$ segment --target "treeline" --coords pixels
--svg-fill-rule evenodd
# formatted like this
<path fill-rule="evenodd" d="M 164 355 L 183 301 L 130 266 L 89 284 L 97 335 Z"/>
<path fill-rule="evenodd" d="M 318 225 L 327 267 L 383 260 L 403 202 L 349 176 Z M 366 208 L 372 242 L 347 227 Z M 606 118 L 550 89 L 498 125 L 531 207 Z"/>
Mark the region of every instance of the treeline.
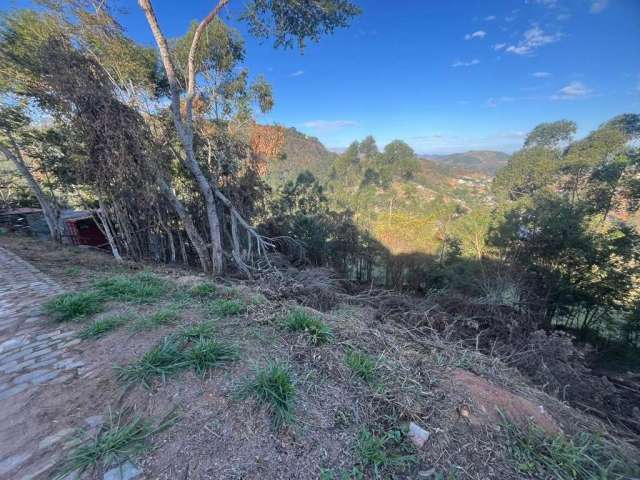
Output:
<path fill-rule="evenodd" d="M 273 146 L 254 141 L 253 111 L 270 111 L 274 102 L 269 84 L 261 77 L 252 78 L 243 66 L 245 52 L 242 37 L 221 19 L 221 9 L 229 1 L 220 1 L 201 22 L 192 24 L 182 38 L 166 39 L 149 0 L 139 1 L 155 40 L 157 49 L 145 47 L 129 40 L 109 9 L 109 4 L 78 0 L 44 2 L 37 11 L 26 9 L 5 13 L 0 26 L 0 93 L 4 102 L 0 116 L 0 151 L 19 173 L 40 205 L 54 240 L 60 241 L 64 233 L 60 211 L 66 207 L 94 208 L 115 257 L 196 263 L 206 272 L 220 273 L 229 265 L 248 273 L 264 259 L 270 244 L 251 224 L 255 205 L 268 188 L 259 177 L 261 154 Z M 358 9 L 347 0 L 330 0 L 322 10 L 309 3 L 245 1 L 239 21 L 245 22 L 254 36 L 273 39 L 275 47 L 294 48 L 347 25 Z M 6 202 L 21 201 L 14 193 Z"/>

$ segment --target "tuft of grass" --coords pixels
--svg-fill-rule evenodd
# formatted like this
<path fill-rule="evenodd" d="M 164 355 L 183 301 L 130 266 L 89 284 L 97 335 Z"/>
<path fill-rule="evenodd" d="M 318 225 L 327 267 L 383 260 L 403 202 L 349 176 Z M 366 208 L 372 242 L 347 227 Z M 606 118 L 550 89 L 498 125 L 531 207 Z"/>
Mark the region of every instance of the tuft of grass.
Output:
<path fill-rule="evenodd" d="M 115 414 L 110 413 L 108 420 L 95 436 L 90 436 L 86 431 L 85 436 L 89 438 L 77 446 L 69 453 L 61 468 L 57 478 L 64 478 L 72 472 L 82 473 L 89 469 L 94 470 L 98 467 L 108 468 L 145 452 L 151 447 L 150 436 L 160 432 L 171 426 L 175 421 L 176 417 L 165 419 L 155 426 L 147 419 L 137 416 L 127 419 L 128 415 L 122 412 Z"/>
<path fill-rule="evenodd" d="M 402 469 L 417 461 L 414 449 L 404 441 L 406 435 L 402 430 L 394 429 L 376 434 L 364 428 L 359 434 L 356 441 L 355 449 L 362 465 L 365 469 L 370 468 L 374 479 L 387 478 L 381 476 L 391 469 Z"/>
<path fill-rule="evenodd" d="M 125 384 L 140 383 L 147 388 L 151 388 L 151 382 L 158 377 L 164 383 L 167 377 L 189 367 L 190 363 L 184 357 L 182 350 L 182 343 L 171 337 L 165 337 L 159 344 L 148 351 L 138 360 L 124 367 L 116 367 L 118 380 Z"/>
<path fill-rule="evenodd" d="M 509 421 L 503 416 L 502 426 L 507 436 L 507 445 L 513 466 L 521 473 L 539 478 L 552 478 L 560 480 L 600 480 L 630 478 L 640 474 L 640 467 L 632 467 L 632 462 L 625 459 L 618 449 L 597 435 L 582 433 L 572 437 L 564 434 L 548 435 L 538 427 L 531 423 L 527 428 L 522 428 Z"/>
<path fill-rule="evenodd" d="M 133 323 L 131 328 L 135 331 L 150 330 L 166 325 L 175 324 L 180 318 L 179 313 L 173 308 L 165 308 L 152 313 L 152 314 L 141 317 Z"/>
<path fill-rule="evenodd" d="M 165 281 L 150 273 L 146 272 L 142 272 L 134 275 L 117 275 L 102 279 L 93 284 L 94 289 L 106 298 L 113 300 L 141 303 L 150 303 L 162 297 L 167 291 L 167 286 Z"/>
<path fill-rule="evenodd" d="M 184 352 L 184 358 L 195 370 L 198 375 L 205 375 L 207 371 L 214 368 L 222 363 L 237 360 L 240 356 L 237 348 L 226 343 L 211 339 L 203 338 L 199 338 L 189 349 Z"/>
<path fill-rule="evenodd" d="M 216 292 L 216 287 L 213 283 L 205 282 L 207 283 L 202 283 L 192 286 L 189 290 L 189 295 L 194 298 L 204 299 L 214 295 Z"/>
<path fill-rule="evenodd" d="M 76 321 L 84 319 L 102 311 L 104 307 L 104 298 L 95 292 L 79 292 L 77 293 L 67 293 L 59 295 L 47 302 L 44 306 L 45 313 L 57 322 Z"/>
<path fill-rule="evenodd" d="M 246 310 L 246 306 L 244 304 L 241 300 L 233 299 L 219 299 L 211 301 L 207 305 L 207 310 L 212 314 L 221 317 L 226 317 L 242 313 Z"/>
<path fill-rule="evenodd" d="M 92 323 L 85 326 L 79 333 L 79 337 L 83 339 L 95 339 L 118 328 L 120 326 L 130 321 L 132 317 L 127 314 L 120 314 L 106 317 L 96 320 Z"/>
<path fill-rule="evenodd" d="M 252 396 L 261 404 L 267 407 L 273 417 L 274 425 L 278 427 L 292 422 L 294 417 L 293 413 L 295 393 L 295 386 L 289 367 L 277 362 L 273 362 L 262 368 L 257 370 L 254 378 L 250 380 L 241 388 L 240 393 L 242 397 Z"/>
<path fill-rule="evenodd" d="M 311 342 L 315 345 L 319 345 L 327 342 L 332 338 L 332 333 L 330 329 L 321 319 L 302 308 L 297 308 L 289 311 L 284 320 L 284 326 L 291 331 L 306 333 L 309 337 Z"/>
<path fill-rule="evenodd" d="M 359 377 L 368 384 L 373 384 L 377 376 L 376 374 L 377 366 L 375 359 L 369 355 L 363 352 L 355 350 L 348 350 L 345 355 L 345 363 L 352 371 L 355 375 Z"/>
<path fill-rule="evenodd" d="M 215 324 L 212 322 L 204 322 L 196 324 L 185 327 L 179 331 L 178 335 L 182 338 L 186 340 L 194 340 L 202 338 L 209 338 L 213 336 L 215 331 Z"/>

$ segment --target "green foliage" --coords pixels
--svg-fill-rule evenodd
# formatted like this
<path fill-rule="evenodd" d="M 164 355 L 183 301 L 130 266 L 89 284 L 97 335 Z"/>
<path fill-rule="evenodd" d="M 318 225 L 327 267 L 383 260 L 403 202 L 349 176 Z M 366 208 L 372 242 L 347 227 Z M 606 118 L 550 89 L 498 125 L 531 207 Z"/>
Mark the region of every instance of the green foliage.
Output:
<path fill-rule="evenodd" d="M 622 456 L 618 450 L 600 437 L 585 433 L 572 437 L 561 434 L 549 436 L 533 425 L 523 429 L 505 420 L 503 424 L 510 456 L 515 468 L 522 474 L 531 475 L 537 478 L 554 478 L 560 480 L 597 480 L 629 478 L 639 473 L 637 466 L 633 467 L 632 462 Z"/>
<path fill-rule="evenodd" d="M 212 283 L 202 283 L 195 285 L 189 289 L 189 295 L 194 298 L 198 298 L 200 299 L 207 298 L 213 296 L 216 292 L 216 286 Z"/>
<path fill-rule="evenodd" d="M 291 2 L 287 0 L 252 0 L 246 4 L 246 10 L 240 19 L 248 23 L 250 32 L 258 38 L 273 38 L 275 47 L 291 48 L 295 45 L 303 49 L 306 40 L 318 41 L 321 35 L 332 33 L 337 28 L 346 27 L 352 18 L 360 13 L 360 9 L 348 0 L 325 0 L 322 4 L 302 2 Z"/>
<path fill-rule="evenodd" d="M 132 275 L 118 275 L 102 279 L 94 283 L 93 288 L 106 298 L 113 300 L 141 303 L 150 303 L 158 299 L 165 294 L 168 290 L 166 282 L 155 275 L 147 272 L 143 272 Z"/>
<path fill-rule="evenodd" d="M 203 375 L 209 370 L 217 366 L 222 363 L 237 360 L 239 356 L 238 348 L 219 341 L 206 338 L 198 338 L 195 342 L 189 349 L 185 351 L 184 356 L 185 360 L 195 369 L 196 373 Z"/>
<path fill-rule="evenodd" d="M 215 325 L 211 322 L 204 322 L 188 326 L 179 331 L 179 336 L 186 340 L 194 340 L 202 338 L 209 338 L 213 336 L 215 329 Z"/>
<path fill-rule="evenodd" d="M 251 396 L 255 398 L 258 402 L 268 408 L 273 417 L 274 425 L 278 427 L 293 421 L 293 415 L 295 392 L 295 386 L 293 380 L 292 374 L 288 366 L 275 362 L 257 370 L 254 378 L 245 383 L 240 390 L 240 395 L 244 398 Z"/>
<path fill-rule="evenodd" d="M 62 464 L 59 474 L 56 478 L 61 479 L 74 472 L 81 474 L 88 470 L 94 470 L 99 467 L 108 468 L 112 467 L 141 454 L 151 448 L 150 440 L 152 436 L 168 428 L 174 423 L 175 419 L 167 419 L 155 425 L 147 419 L 137 416 L 131 417 L 123 412 L 115 413 L 110 412 L 109 417 L 97 434 L 91 435 L 87 431 L 84 437 L 79 439 L 81 443 L 70 451 Z"/>
<path fill-rule="evenodd" d="M 401 430 L 390 430 L 385 432 L 375 433 L 365 429 L 360 432 L 356 441 L 355 450 L 360 460 L 361 465 L 366 469 L 370 469 L 374 479 L 386 478 L 387 472 L 393 469 L 402 469 L 417 461 L 414 451 L 405 441 L 405 433 Z"/>
<path fill-rule="evenodd" d="M 242 313 L 246 310 L 246 306 L 241 300 L 235 299 L 217 299 L 210 302 L 206 305 L 207 310 L 212 314 L 219 317 L 226 317 L 236 315 Z"/>
<path fill-rule="evenodd" d="M 331 339 L 332 335 L 330 328 L 318 317 L 307 310 L 302 308 L 296 308 L 288 312 L 284 320 L 284 326 L 291 331 L 300 332 L 304 332 L 309 338 L 314 345 L 319 345 L 327 342 Z"/>
<path fill-rule="evenodd" d="M 377 363 L 375 359 L 369 355 L 363 352 L 355 350 L 348 350 L 345 355 L 345 363 L 352 371 L 356 375 L 368 384 L 373 384 L 377 377 Z"/>
<path fill-rule="evenodd" d="M 151 388 L 151 382 L 155 379 L 159 377 L 164 384 L 167 377 L 189 367 L 189 363 L 184 357 L 182 350 L 182 343 L 171 337 L 165 337 L 159 344 L 148 351 L 138 360 L 131 363 L 124 367 L 116 367 L 118 380 L 126 384 L 136 383 L 140 383 L 147 388 Z"/>
<path fill-rule="evenodd" d="M 142 316 L 136 319 L 136 321 L 131 324 L 131 329 L 135 331 L 151 330 L 159 327 L 176 323 L 180 319 L 180 315 L 174 308 L 170 307 L 168 308 L 164 308 L 150 314 Z"/>
<path fill-rule="evenodd" d="M 122 325 L 132 322 L 133 317 L 129 314 L 118 314 L 109 316 L 96 320 L 90 324 L 86 325 L 79 333 L 80 338 L 87 339 L 95 339 L 115 330 Z"/>
<path fill-rule="evenodd" d="M 527 136 L 524 143 L 524 148 L 535 148 L 556 149 L 570 142 L 577 129 L 575 122 L 564 120 L 554 122 L 538 124 Z"/>
<path fill-rule="evenodd" d="M 44 310 L 47 315 L 57 322 L 75 321 L 82 320 L 103 310 L 104 306 L 104 299 L 99 293 L 91 292 L 68 293 L 62 294 L 49 301 L 44 305 Z"/>

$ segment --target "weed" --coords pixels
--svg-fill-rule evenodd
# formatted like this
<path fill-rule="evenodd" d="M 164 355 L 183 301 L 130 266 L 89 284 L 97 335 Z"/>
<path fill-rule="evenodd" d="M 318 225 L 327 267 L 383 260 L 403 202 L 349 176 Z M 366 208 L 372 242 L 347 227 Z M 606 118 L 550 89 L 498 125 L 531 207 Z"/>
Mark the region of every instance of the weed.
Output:
<path fill-rule="evenodd" d="M 284 319 L 284 323 L 285 327 L 292 331 L 303 332 L 307 334 L 314 345 L 319 345 L 325 343 L 331 339 L 332 335 L 330 328 L 316 316 L 301 308 L 297 308 L 290 311 Z"/>
<path fill-rule="evenodd" d="M 141 359 L 130 364 L 124 367 L 116 367 L 118 372 L 118 379 L 123 383 L 128 384 L 138 382 L 150 389 L 152 379 L 159 377 L 164 382 L 168 376 L 189 367 L 190 363 L 184 357 L 182 350 L 182 344 L 174 338 L 165 337 L 162 342 L 144 354 Z"/>
<path fill-rule="evenodd" d="M 180 318 L 179 313 L 173 308 L 166 308 L 157 311 L 149 315 L 140 318 L 133 323 L 131 328 L 135 331 L 150 330 L 163 326 L 176 323 Z"/>
<path fill-rule="evenodd" d="M 185 327 L 178 333 L 180 337 L 186 340 L 193 340 L 201 338 L 208 338 L 213 336 L 215 329 L 215 324 L 211 322 L 204 322 L 196 324 Z"/>
<path fill-rule="evenodd" d="M 284 424 L 289 423 L 293 420 L 293 409 L 295 393 L 295 387 L 290 370 L 286 365 L 275 362 L 269 364 L 265 367 L 256 371 L 255 377 L 249 381 L 241 388 L 240 393 L 242 397 L 253 396 L 260 403 L 268 408 L 273 416 L 275 426 L 278 427 Z"/>
<path fill-rule="evenodd" d="M 44 305 L 44 312 L 57 322 L 74 321 L 81 320 L 102 311 L 104 302 L 103 298 L 98 294 L 94 292 L 81 292 L 77 293 L 66 293 L 57 296 Z"/>
<path fill-rule="evenodd" d="M 141 303 L 149 303 L 156 300 L 166 293 L 167 289 L 166 282 L 151 273 L 145 272 L 132 275 L 117 275 L 100 280 L 94 283 L 93 288 L 107 299 Z"/>
<path fill-rule="evenodd" d="M 354 350 L 350 350 L 346 352 L 345 359 L 345 364 L 351 369 L 353 373 L 367 383 L 372 384 L 376 380 L 377 374 L 376 376 L 377 365 L 375 359 L 369 355 L 363 352 Z"/>
<path fill-rule="evenodd" d="M 94 469 L 99 466 L 106 468 L 116 465 L 127 459 L 141 454 L 150 448 L 150 437 L 171 426 L 175 421 L 175 417 L 167 419 L 154 426 L 149 420 L 136 416 L 128 420 L 125 413 L 110 414 L 108 419 L 98 433 L 72 450 L 63 465 L 57 478 L 64 478 L 73 471 L 81 474 L 88 469 Z"/>
<path fill-rule="evenodd" d="M 237 360 L 240 356 L 237 348 L 222 342 L 211 339 L 203 338 L 199 338 L 189 349 L 184 352 L 184 358 L 195 370 L 197 374 L 204 375 L 210 369 L 214 368 L 221 363 Z"/>
<path fill-rule="evenodd" d="M 132 317 L 126 314 L 121 314 L 119 315 L 113 315 L 99 319 L 84 327 L 79 334 L 80 338 L 85 339 L 97 338 L 116 329 L 120 326 L 130 321 Z"/>
<path fill-rule="evenodd" d="M 218 299 L 213 301 L 212 301 L 207 304 L 207 310 L 212 314 L 221 317 L 226 317 L 242 313 L 246 310 L 246 306 L 244 304 L 241 300 L 225 299 Z"/>
<path fill-rule="evenodd" d="M 360 467 L 354 466 L 351 470 L 341 469 L 337 470 L 335 473 L 329 469 L 320 469 L 320 480 L 364 480 L 364 473 Z"/>
<path fill-rule="evenodd" d="M 390 469 L 397 468 L 404 468 L 417 460 L 413 449 L 404 441 L 405 435 L 403 431 L 395 429 L 377 434 L 365 429 L 360 432 L 356 442 L 355 449 L 361 463 L 364 468 L 369 468 L 372 470 L 373 478 L 379 479 L 384 472 Z"/>
<path fill-rule="evenodd" d="M 638 475 L 639 469 L 633 469 L 630 462 L 626 461 L 615 447 L 598 436 L 586 433 L 582 433 L 572 437 L 562 434 L 548 436 L 538 427 L 532 424 L 525 429 L 517 426 L 509 421 L 503 416 L 503 427 L 508 439 L 507 443 L 510 455 L 515 468 L 521 473 L 534 476 L 538 478 L 554 478 L 560 480 L 600 480 L 624 478 L 629 478 Z"/>
<path fill-rule="evenodd" d="M 216 293 L 216 286 L 211 283 L 201 283 L 191 287 L 189 290 L 189 295 L 194 298 L 201 298 L 199 299 L 210 297 Z"/>
<path fill-rule="evenodd" d="M 65 275 L 72 276 L 78 276 L 82 271 L 80 267 L 78 266 L 70 266 L 66 268 L 65 267 L 64 273 Z"/>

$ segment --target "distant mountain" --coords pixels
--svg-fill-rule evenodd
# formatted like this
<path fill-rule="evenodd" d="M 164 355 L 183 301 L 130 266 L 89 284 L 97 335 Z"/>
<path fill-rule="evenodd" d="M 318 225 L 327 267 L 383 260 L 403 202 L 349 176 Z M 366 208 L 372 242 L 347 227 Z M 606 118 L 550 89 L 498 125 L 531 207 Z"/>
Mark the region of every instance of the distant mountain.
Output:
<path fill-rule="evenodd" d="M 421 158 L 427 159 L 437 163 L 457 169 L 479 172 L 494 176 L 498 169 L 507 164 L 510 156 L 504 152 L 494 151 L 469 151 L 464 153 L 458 153 L 446 155 L 421 155 Z"/>
<path fill-rule="evenodd" d="M 267 181 L 273 186 L 281 185 L 290 180 L 295 180 L 298 174 L 306 170 L 311 171 L 318 179 L 325 179 L 328 175 L 333 162 L 338 155 L 328 150 L 317 138 L 303 134 L 294 128 L 285 128 L 284 133 L 284 143 L 278 156 L 268 159 L 267 174 Z"/>

